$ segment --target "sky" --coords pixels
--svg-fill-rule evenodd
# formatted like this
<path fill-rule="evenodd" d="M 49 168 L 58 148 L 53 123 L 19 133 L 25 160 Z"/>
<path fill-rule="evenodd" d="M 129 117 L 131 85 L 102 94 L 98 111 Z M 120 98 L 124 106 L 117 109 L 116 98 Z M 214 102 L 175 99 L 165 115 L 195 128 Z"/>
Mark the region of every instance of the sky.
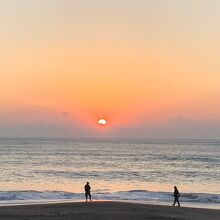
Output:
<path fill-rule="evenodd" d="M 0 136 L 5 137 L 148 137 L 175 138 L 220 138 L 220 0 L 214 0 L 82 0 L 78 1 L 72 0 L 0 0 Z M 107 120 L 107 126 L 98 126 L 97 122 L 101 117 Z"/>

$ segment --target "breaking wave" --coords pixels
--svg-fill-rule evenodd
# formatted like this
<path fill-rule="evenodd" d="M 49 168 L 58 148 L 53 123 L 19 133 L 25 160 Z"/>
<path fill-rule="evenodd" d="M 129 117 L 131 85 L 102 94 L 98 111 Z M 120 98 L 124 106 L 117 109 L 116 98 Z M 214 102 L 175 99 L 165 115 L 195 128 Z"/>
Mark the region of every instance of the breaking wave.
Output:
<path fill-rule="evenodd" d="M 64 200 L 80 200 L 84 199 L 84 193 L 77 193 L 58 191 L 0 191 L 0 204 L 15 203 L 25 203 L 30 201 L 35 202 L 61 201 Z M 154 192 L 142 190 L 133 190 L 129 191 L 109 192 L 104 192 L 97 191 L 92 194 L 94 200 L 124 200 L 148 202 L 163 202 L 172 203 L 173 198 L 172 193 L 168 192 Z M 180 199 L 181 203 L 187 203 L 208 204 L 220 204 L 220 194 L 193 193 L 182 193 Z"/>

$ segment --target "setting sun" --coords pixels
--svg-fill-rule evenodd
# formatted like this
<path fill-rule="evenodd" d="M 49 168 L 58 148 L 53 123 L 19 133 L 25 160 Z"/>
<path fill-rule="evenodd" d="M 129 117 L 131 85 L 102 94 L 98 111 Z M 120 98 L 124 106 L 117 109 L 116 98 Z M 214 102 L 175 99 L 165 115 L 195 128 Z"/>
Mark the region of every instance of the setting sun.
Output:
<path fill-rule="evenodd" d="M 98 124 L 101 125 L 107 125 L 107 121 L 104 119 L 99 119 Z"/>
<path fill-rule="evenodd" d="M 57 219 L 94 220 L 103 218 L 109 220 L 132 219 L 161 219 L 220 220 L 220 187 L 220 17 L 220 0 L 63 0 L 0 0 L 0 167 L 4 167 L 0 180 L 0 219 L 37 219 Z"/>

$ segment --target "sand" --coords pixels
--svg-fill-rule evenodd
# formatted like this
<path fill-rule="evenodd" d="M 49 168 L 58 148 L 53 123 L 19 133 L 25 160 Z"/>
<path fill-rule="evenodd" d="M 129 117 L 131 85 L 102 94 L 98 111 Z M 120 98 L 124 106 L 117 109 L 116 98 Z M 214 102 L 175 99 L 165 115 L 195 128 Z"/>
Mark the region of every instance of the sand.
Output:
<path fill-rule="evenodd" d="M 31 205 L 13 206 L 8 206 L 0 207 L 0 219 L 9 220 L 76 220 L 143 220 L 201 220 L 220 220 L 220 210 L 215 210 L 192 208 L 183 208 L 153 205 L 139 204 L 128 203 L 120 202 L 101 202 L 84 203 L 82 202 L 74 203 L 52 204 Z"/>

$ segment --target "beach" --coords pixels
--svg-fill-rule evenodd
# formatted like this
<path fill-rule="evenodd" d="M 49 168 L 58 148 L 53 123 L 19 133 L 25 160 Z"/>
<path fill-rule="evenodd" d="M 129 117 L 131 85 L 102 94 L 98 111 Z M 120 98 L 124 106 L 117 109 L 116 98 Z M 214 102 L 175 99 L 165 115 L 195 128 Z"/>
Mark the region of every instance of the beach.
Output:
<path fill-rule="evenodd" d="M 68 220 L 72 219 L 77 220 L 133 220 L 175 220 L 218 220 L 220 216 L 220 210 L 202 209 L 196 208 L 174 207 L 155 205 L 150 205 L 133 203 L 119 202 L 101 201 L 97 201 L 89 203 L 81 202 L 67 203 L 51 204 L 23 205 L 21 205 L 0 207 L 0 219 L 9 220 Z"/>
<path fill-rule="evenodd" d="M 220 0 L 156 0 L 82 0 L 32 0 L 14 1 L 0 0 L 0 25 L 1 29 L 0 42 L 0 172 L 0 220 L 49 220 L 53 219 L 76 220 L 127 220 L 131 219 L 174 220 L 220 220 L 220 66 L 219 62 L 220 48 Z"/>

